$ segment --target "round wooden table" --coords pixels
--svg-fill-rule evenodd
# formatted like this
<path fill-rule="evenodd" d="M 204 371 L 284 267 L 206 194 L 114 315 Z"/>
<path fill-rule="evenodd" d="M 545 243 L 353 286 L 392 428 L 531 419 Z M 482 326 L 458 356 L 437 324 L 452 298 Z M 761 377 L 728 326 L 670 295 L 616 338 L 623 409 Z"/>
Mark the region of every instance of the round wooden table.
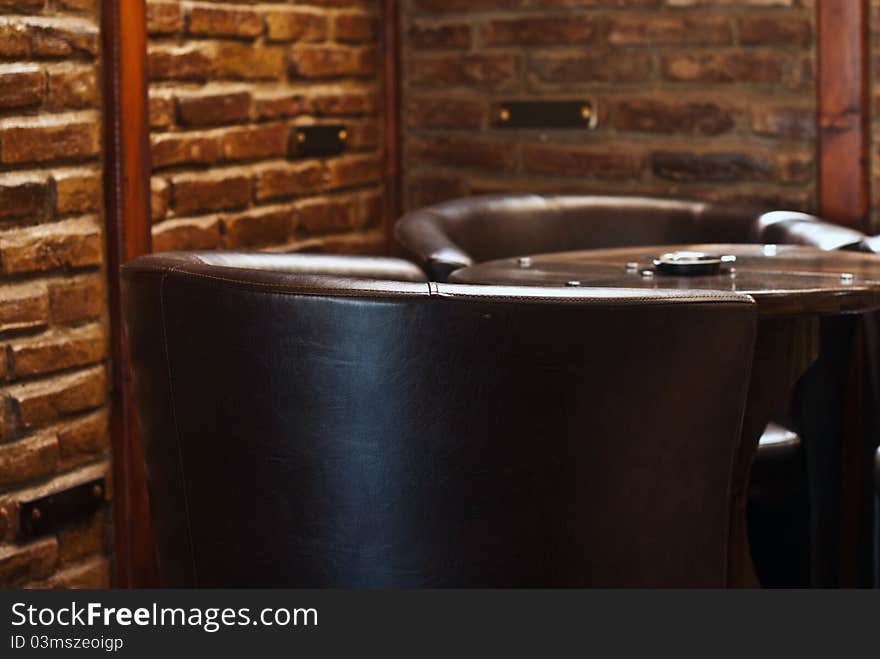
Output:
<path fill-rule="evenodd" d="M 743 439 L 736 467 L 729 575 L 730 584 L 758 585 L 749 553 L 746 525 L 746 510 L 749 470 L 759 440 L 771 417 L 787 405 L 793 386 L 818 355 L 820 316 L 864 312 L 880 308 L 880 257 L 854 252 L 827 252 L 805 247 L 774 245 L 669 245 L 632 247 L 534 255 L 488 261 L 453 272 L 449 282 L 472 284 L 718 290 L 745 293 L 755 298 L 759 317 L 753 366 L 742 430 Z M 652 259 L 675 251 L 689 251 L 736 257 L 735 261 L 723 264 L 720 274 L 697 276 L 674 276 L 657 271 Z"/>

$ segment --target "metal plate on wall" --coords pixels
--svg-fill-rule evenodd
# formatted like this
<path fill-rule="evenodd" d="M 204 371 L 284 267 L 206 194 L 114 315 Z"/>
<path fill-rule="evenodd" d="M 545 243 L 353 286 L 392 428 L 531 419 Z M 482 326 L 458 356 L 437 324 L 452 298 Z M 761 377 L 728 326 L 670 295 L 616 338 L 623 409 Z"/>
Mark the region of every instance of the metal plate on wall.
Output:
<path fill-rule="evenodd" d="M 597 121 L 597 115 L 594 103 L 590 101 L 567 101 L 514 101 L 500 102 L 493 107 L 492 125 L 496 128 L 573 129 L 595 129 Z"/>
<path fill-rule="evenodd" d="M 87 517 L 95 512 L 104 505 L 106 488 L 105 479 L 101 478 L 80 484 L 38 499 L 21 503 L 19 514 L 20 536 L 24 539 L 30 539 L 50 533 L 73 521 Z"/>
<path fill-rule="evenodd" d="M 346 126 L 338 124 L 332 125 L 320 125 L 300 126 L 296 128 L 292 135 L 291 153 L 295 157 L 303 158 L 314 157 L 324 157 L 337 155 L 343 152 L 346 148 L 349 135 Z"/>

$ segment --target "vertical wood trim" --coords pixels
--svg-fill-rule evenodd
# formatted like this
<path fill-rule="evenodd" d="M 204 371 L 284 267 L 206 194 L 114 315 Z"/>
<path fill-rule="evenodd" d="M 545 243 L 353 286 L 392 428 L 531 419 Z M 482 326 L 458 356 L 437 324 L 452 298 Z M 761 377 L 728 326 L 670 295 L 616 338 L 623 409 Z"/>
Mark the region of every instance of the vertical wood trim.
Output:
<path fill-rule="evenodd" d="M 818 114 L 818 202 L 820 215 L 836 223 L 867 231 L 869 219 L 869 175 L 870 169 L 869 146 L 870 123 L 868 97 L 868 0 L 817 0 Z"/>
<path fill-rule="evenodd" d="M 383 71 L 384 143 L 384 167 L 385 201 L 384 226 L 387 252 L 394 253 L 393 227 L 401 212 L 401 142 L 400 119 L 401 87 L 400 64 L 399 13 L 398 0 L 384 0 L 382 19 L 384 63 Z"/>
<path fill-rule="evenodd" d="M 139 435 L 131 393 L 121 305 L 120 266 L 127 260 L 151 250 L 149 199 L 150 162 L 147 105 L 145 0 L 102 0 L 102 22 L 104 109 L 104 215 L 106 250 L 106 268 L 110 334 L 111 420 L 110 426 L 114 484 L 114 580 L 117 587 L 126 588 L 156 585 L 156 567 Z"/>

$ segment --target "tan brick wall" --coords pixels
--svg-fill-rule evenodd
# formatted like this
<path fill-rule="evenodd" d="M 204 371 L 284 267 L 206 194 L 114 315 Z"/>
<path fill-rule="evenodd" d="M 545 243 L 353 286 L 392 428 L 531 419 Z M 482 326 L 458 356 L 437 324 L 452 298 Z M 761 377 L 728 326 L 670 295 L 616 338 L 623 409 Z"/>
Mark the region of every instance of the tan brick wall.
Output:
<path fill-rule="evenodd" d="M 624 194 L 636 193 L 733 201 L 745 200 L 792 208 L 815 208 L 814 0 L 402 0 L 403 66 L 404 188 L 409 208 L 456 196 L 509 189 Z M 599 104 L 599 130 L 510 131 L 489 128 L 493 102 L 514 99 L 586 99 Z"/>
<path fill-rule="evenodd" d="M 148 0 L 148 9 L 153 231 L 154 250 L 234 248 L 371 252 L 382 250 L 382 170 L 377 0 L 306 0 L 260 4 L 245 2 L 188 2 Z M 301 159 L 292 157 L 291 132 L 297 125 L 345 123 L 349 136 L 347 152 L 337 157 Z"/>
<path fill-rule="evenodd" d="M 101 202 L 99 55 L 98 9 L 94 0 L 11 0 L 0 5 L 0 217 L 0 517 L 0 586 L 71 587 L 99 587 L 108 585 L 108 512 L 30 542 L 21 542 L 17 504 L 108 473 L 106 333 Z"/>

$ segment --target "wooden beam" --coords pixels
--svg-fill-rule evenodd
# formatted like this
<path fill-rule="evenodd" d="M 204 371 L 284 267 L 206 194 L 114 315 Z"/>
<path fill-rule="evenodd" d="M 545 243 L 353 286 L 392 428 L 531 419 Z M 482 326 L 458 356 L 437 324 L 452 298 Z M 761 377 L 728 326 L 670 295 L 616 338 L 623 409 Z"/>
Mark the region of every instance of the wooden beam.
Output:
<path fill-rule="evenodd" d="M 820 215 L 836 223 L 867 231 L 869 221 L 870 173 L 869 141 L 870 129 L 868 81 L 868 0 L 817 0 L 818 114 L 818 202 Z"/>
<path fill-rule="evenodd" d="M 384 0 L 382 20 L 383 32 L 383 40 L 382 44 L 384 57 L 383 65 L 384 135 L 384 167 L 385 201 L 384 224 L 386 243 L 386 250 L 389 254 L 395 252 L 395 245 L 393 237 L 393 227 L 401 212 L 401 166 L 400 95 L 400 43 L 398 26 L 399 16 L 398 0 Z"/>
<path fill-rule="evenodd" d="M 107 293 L 109 309 L 110 342 L 111 410 L 110 437 L 113 463 L 114 499 L 114 584 L 122 588 L 155 586 L 158 582 L 140 440 L 131 391 L 122 313 L 119 271 L 125 261 L 151 251 L 149 195 L 150 162 L 147 105 L 146 20 L 144 0 L 102 0 L 102 35 L 104 59 L 104 191 Z"/>

